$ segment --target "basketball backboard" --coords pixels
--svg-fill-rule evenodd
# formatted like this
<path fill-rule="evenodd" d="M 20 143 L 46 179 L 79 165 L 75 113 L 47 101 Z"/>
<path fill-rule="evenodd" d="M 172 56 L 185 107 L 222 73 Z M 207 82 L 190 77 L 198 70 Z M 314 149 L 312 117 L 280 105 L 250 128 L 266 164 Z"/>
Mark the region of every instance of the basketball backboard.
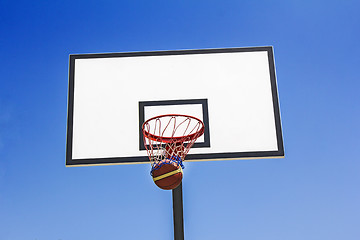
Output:
<path fill-rule="evenodd" d="M 142 136 L 141 127 L 144 121 L 155 116 L 165 114 L 182 114 L 194 116 L 202 120 L 206 126 L 204 135 L 198 139 L 184 161 L 199 161 L 262 158 L 276 158 L 284 156 L 282 135 L 275 70 L 272 47 L 254 47 L 250 48 L 239 48 L 138 52 L 70 55 L 68 114 L 67 145 L 66 166 L 86 165 L 149 163 Z"/>

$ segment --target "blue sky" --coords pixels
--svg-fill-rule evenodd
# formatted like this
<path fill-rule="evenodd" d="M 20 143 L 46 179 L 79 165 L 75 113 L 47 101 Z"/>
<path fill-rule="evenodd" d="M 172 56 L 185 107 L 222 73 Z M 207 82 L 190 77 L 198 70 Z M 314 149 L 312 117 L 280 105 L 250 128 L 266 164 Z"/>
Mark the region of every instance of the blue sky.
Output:
<path fill-rule="evenodd" d="M 360 1 L 230 1 L 48 1 L 18 1 L 0 0 L 0 227 L 0 240 L 6 240 L 145 239 L 173 239 L 171 193 L 156 188 L 149 178 L 149 165 L 110 166 L 65 168 L 65 151 L 67 108 L 68 54 L 136 51 L 261 46 L 273 46 L 274 50 L 286 157 L 282 159 L 269 159 L 245 161 L 221 161 L 201 163 L 186 163 L 184 186 L 185 239 L 191 239 L 304 240 L 319 239 L 336 240 L 341 239 L 354 240 L 360 238 L 359 218 L 360 214 L 360 164 L 359 159 L 360 137 L 360 80 L 360 30 Z"/>

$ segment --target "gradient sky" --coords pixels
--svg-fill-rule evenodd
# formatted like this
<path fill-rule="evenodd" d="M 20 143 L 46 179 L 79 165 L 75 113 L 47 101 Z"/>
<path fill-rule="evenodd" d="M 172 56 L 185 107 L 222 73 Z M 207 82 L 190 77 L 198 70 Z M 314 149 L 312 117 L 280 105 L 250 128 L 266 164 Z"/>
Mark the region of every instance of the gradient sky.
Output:
<path fill-rule="evenodd" d="M 335 1 L 306 0 L 302 1 L 258 1 L 254 0 L 194 1 L 135 1 L 80 1 L 76 0 L 32 1 L 20 1 L 0 0 L 0 240 L 29 240 L 172 239 L 173 233 L 171 192 L 156 189 L 149 175 L 149 165 L 108 166 L 65 168 L 68 72 L 68 54 L 235 47 L 273 46 L 275 58 L 286 158 L 280 159 L 246 160 L 187 163 L 183 182 L 185 229 L 185 239 L 308 240 L 360 240 L 359 218 L 360 214 L 360 164 L 359 160 L 360 140 L 360 70 L 360 2 L 355 0 Z"/>

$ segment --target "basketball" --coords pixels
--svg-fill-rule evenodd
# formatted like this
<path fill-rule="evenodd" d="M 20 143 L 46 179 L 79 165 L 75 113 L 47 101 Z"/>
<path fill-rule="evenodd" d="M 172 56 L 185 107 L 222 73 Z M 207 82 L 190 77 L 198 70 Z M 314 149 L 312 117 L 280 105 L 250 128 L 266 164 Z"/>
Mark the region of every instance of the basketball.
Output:
<path fill-rule="evenodd" d="M 174 161 L 168 160 L 170 159 L 166 159 L 160 161 L 153 166 L 152 176 L 155 184 L 160 188 L 165 190 L 169 190 L 174 189 L 178 186 L 179 186 L 182 180 L 183 175 L 181 166 Z"/>

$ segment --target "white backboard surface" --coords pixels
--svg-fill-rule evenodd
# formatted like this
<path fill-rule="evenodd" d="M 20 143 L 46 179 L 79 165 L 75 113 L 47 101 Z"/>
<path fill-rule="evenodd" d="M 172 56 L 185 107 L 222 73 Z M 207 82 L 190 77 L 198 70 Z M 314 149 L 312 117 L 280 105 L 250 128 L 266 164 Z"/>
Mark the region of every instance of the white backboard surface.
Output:
<path fill-rule="evenodd" d="M 173 113 L 191 115 L 203 120 L 206 126 L 205 135 L 199 139 L 190 151 L 185 161 L 197 161 L 280 157 L 284 156 L 279 107 L 272 47 L 216 49 L 169 51 L 70 55 L 68 125 L 66 165 L 130 164 L 135 163 L 148 163 L 147 154 L 142 145 L 142 135 L 140 129 L 144 120 L 154 116 Z"/>

